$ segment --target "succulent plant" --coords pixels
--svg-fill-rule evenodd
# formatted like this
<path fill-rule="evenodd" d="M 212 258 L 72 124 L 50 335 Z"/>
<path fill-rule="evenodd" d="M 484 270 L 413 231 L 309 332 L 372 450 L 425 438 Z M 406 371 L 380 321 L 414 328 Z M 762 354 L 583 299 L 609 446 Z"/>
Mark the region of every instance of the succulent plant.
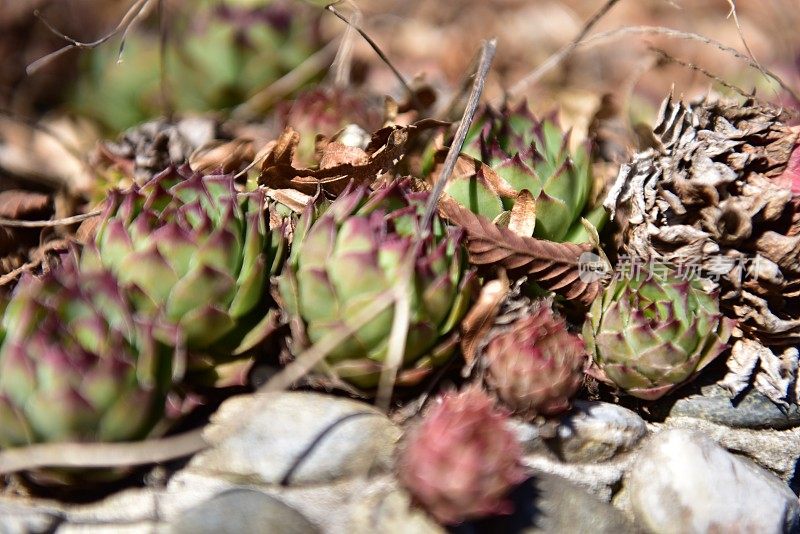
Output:
<path fill-rule="evenodd" d="M 714 359 L 726 350 L 734 321 L 722 316 L 719 309 L 717 295 L 705 292 L 696 280 L 683 280 L 669 273 L 652 273 L 652 277 L 640 276 L 617 276 L 593 304 L 584 326 L 584 335 L 594 366 L 591 374 L 618 387 L 633 396 L 647 400 L 657 399 L 693 378 Z"/>
<path fill-rule="evenodd" d="M 504 213 L 511 210 L 525 189 L 533 198 L 535 209 L 533 236 L 553 241 L 568 241 L 581 242 L 587 239 L 580 218 L 585 216 L 598 228 L 605 222 L 606 213 L 602 205 L 586 213 L 593 183 L 590 160 L 586 148 L 581 147 L 571 154 L 569 148 L 570 133 L 563 133 L 555 121 L 551 119 L 537 120 L 525 103 L 515 108 L 504 107 L 499 111 L 487 106 L 476 122 L 465 144 L 464 153 L 483 162 L 489 168 L 479 167 L 474 174 L 454 175 L 445 189 L 446 193 L 474 212 L 494 220 L 501 220 Z"/>
<path fill-rule="evenodd" d="M 171 37 L 166 53 L 165 64 L 170 100 L 174 110 L 182 113 L 218 110 L 238 105 L 300 64 L 320 46 L 317 21 L 320 12 L 312 7 L 282 0 L 255 2 L 251 0 L 180 0 L 171 7 L 175 14 L 169 21 Z M 123 64 L 115 65 L 118 54 L 116 47 L 99 47 L 86 53 L 84 72 L 72 98 L 72 107 L 83 115 L 96 118 L 112 130 L 120 131 L 163 114 L 160 68 L 161 43 L 158 26 L 142 24 L 126 36 Z"/>
<path fill-rule="evenodd" d="M 396 380 L 399 385 L 416 383 L 438 364 L 448 359 L 455 346 L 454 332 L 469 303 L 474 273 L 466 270 L 461 231 L 444 225 L 438 217 L 433 217 L 433 231 L 416 247 L 427 193 L 411 191 L 409 180 L 395 182 L 368 195 L 364 187 L 344 193 L 312 224 L 310 210 L 303 216 L 294 235 L 295 245 L 279 282 L 280 291 L 287 311 L 300 319 L 309 341 L 314 344 L 330 333 L 352 328 L 353 334 L 328 354 L 324 364 L 328 373 L 366 389 L 376 386 L 385 364 L 394 312 L 392 305 L 362 327 L 351 326 L 361 308 L 397 285 L 401 265 L 409 253 L 415 253 L 411 284 L 411 312 L 402 367 Z"/>
<path fill-rule="evenodd" d="M 236 347 L 248 334 L 257 335 L 250 327 L 263 317 L 268 299 L 268 276 L 279 268 L 284 244 L 281 228 L 270 230 L 265 223 L 264 195 L 260 192 L 238 194 L 231 175 L 210 176 L 192 175 L 185 169 L 179 172 L 169 169 L 143 186 L 112 194 L 106 204 L 104 217 L 97 230 L 94 246 L 84 248 L 82 263 L 84 270 L 99 265 L 109 268 L 129 291 L 139 311 L 160 316 L 165 323 L 177 325 L 189 348 L 206 349 L 220 343 Z"/>
<path fill-rule="evenodd" d="M 123 441 L 139 439 L 148 435 L 164 417 L 166 392 L 171 385 L 171 359 L 156 342 L 152 334 L 155 324 L 131 312 L 131 306 L 111 272 L 97 270 L 87 273 L 79 271 L 75 257 L 65 256 L 61 265 L 38 278 L 28 277 L 20 282 L 3 317 L 2 328 L 7 333 L 0 347 L 0 447 L 13 447 L 37 443 L 71 441 Z"/>
<path fill-rule="evenodd" d="M 507 415 L 493 406 L 493 400 L 480 388 L 470 387 L 462 392 L 445 394 L 408 435 L 401 449 L 398 465 L 399 479 L 417 501 L 440 522 L 447 524 L 457 524 L 465 520 L 492 514 L 511 512 L 511 503 L 505 500 L 507 493 L 525 478 L 521 465 L 522 451 L 514 433 L 507 426 Z"/>
<path fill-rule="evenodd" d="M 537 415 L 552 416 L 567 410 L 582 381 L 586 353 L 583 341 L 578 336 L 567 332 L 565 320 L 553 312 L 549 301 L 541 301 L 524 309 L 524 313 L 507 325 L 493 329 L 484 353 L 487 366 L 486 381 L 502 401 L 515 412 L 530 418 Z"/>

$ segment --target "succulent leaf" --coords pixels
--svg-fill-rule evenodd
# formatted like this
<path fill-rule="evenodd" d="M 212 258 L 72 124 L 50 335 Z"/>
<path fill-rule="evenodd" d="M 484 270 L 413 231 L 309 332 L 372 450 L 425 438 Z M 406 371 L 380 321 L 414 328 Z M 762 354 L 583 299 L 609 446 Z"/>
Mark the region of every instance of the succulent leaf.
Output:
<path fill-rule="evenodd" d="M 505 500 L 506 494 L 525 477 L 521 465 L 521 448 L 513 433 L 507 426 L 507 415 L 493 406 L 492 399 L 480 388 L 472 387 L 460 393 L 446 393 L 406 438 L 399 460 L 399 478 L 415 499 L 437 519 L 446 524 L 457 524 L 465 520 L 492 514 L 511 512 L 510 503 Z"/>
<path fill-rule="evenodd" d="M 586 242 L 589 236 L 583 231 L 580 220 L 582 215 L 591 213 L 591 221 L 598 229 L 605 221 L 605 208 L 587 205 L 593 182 L 588 153 L 584 146 L 570 154 L 569 147 L 570 132 L 564 134 L 553 119 L 537 120 L 523 102 L 519 107 L 512 109 L 506 106 L 498 111 L 490 107 L 484 109 L 470 132 L 463 153 L 480 160 L 491 168 L 511 189 L 512 194 L 508 191 L 496 191 L 484 185 L 479 172 L 472 175 L 456 176 L 448 183 L 445 192 L 457 201 L 474 212 L 494 220 L 504 211 L 513 209 L 514 200 L 520 191 L 528 190 L 536 200 L 534 237 L 555 241 Z"/>
<path fill-rule="evenodd" d="M 288 311 L 296 313 L 305 327 L 310 342 L 317 342 L 332 332 L 346 329 L 351 335 L 327 355 L 327 367 L 339 377 L 367 390 L 376 387 L 387 353 L 394 311 L 392 306 L 361 326 L 352 322 L 362 309 L 396 285 L 402 263 L 410 252 L 416 252 L 410 288 L 411 312 L 403 364 L 396 383 L 408 385 L 419 381 L 439 358 L 428 357 L 453 333 L 468 304 L 473 277 L 467 272 L 461 232 L 443 229 L 441 221 L 434 217 L 434 231 L 415 249 L 422 212 L 428 194 L 414 193 L 408 180 L 401 180 L 368 194 L 364 188 L 346 192 L 309 225 L 302 240 L 296 242 L 278 286 Z"/>
<path fill-rule="evenodd" d="M 231 175 L 207 176 L 169 169 L 142 186 L 116 193 L 110 199 L 93 245 L 88 247 L 82 258 L 84 269 L 99 265 L 110 269 L 127 288 L 141 312 L 159 315 L 184 329 L 185 340 L 190 348 L 208 349 L 223 338 L 237 345 L 248 333 L 232 336 L 245 319 L 265 313 L 267 280 L 271 268 L 280 262 L 283 249 L 283 236 L 280 228 L 271 231 L 266 228 L 263 193 L 259 192 L 238 194 Z"/>
<path fill-rule="evenodd" d="M 0 447 L 13 447 L 46 442 L 71 441 L 123 441 L 139 439 L 149 434 L 164 417 L 166 393 L 171 386 L 171 360 L 164 347 L 157 344 L 152 335 L 153 324 L 143 317 L 133 314 L 131 305 L 111 272 L 99 270 L 80 272 L 75 255 L 65 255 L 60 266 L 37 278 L 30 277 L 21 281 L 3 318 L 3 327 L 8 333 L 0 345 L 0 415 Z"/>
<path fill-rule="evenodd" d="M 721 316 L 715 299 L 704 292 L 698 281 L 680 280 L 673 272 L 645 277 L 615 277 L 602 296 L 596 299 L 584 324 L 583 334 L 593 359 L 592 374 L 639 398 L 653 400 L 669 392 L 695 377 L 700 370 L 726 349 L 733 321 Z"/>

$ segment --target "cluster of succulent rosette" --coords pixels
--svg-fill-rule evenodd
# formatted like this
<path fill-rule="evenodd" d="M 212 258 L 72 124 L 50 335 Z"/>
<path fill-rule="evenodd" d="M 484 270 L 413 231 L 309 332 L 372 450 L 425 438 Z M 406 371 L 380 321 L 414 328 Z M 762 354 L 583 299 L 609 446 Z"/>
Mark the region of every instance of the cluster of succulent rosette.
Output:
<path fill-rule="evenodd" d="M 166 399 L 178 386 L 185 387 L 198 366 L 205 371 L 245 355 L 273 331 L 270 313 L 280 310 L 290 358 L 325 340 L 329 345 L 312 372 L 366 398 L 375 393 L 385 373 L 391 372 L 397 387 L 418 385 L 458 355 L 461 322 L 475 299 L 481 280 L 468 261 L 465 231 L 437 215 L 425 218 L 430 195 L 422 181 L 403 177 L 376 187 L 349 187 L 334 200 L 314 200 L 300 217 L 282 221 L 262 190 L 246 191 L 229 175 L 201 175 L 185 169 L 169 168 L 146 183 L 110 195 L 89 241 L 63 258 L 60 267 L 20 282 L 0 322 L 0 447 L 64 441 L 130 441 L 165 433 L 172 422 Z M 535 422 L 566 412 L 587 373 L 641 399 L 654 399 L 687 382 L 726 349 L 732 323 L 720 313 L 716 295 L 706 293 L 696 284 L 670 276 L 613 280 L 594 303 L 583 328 L 583 339 L 571 330 L 553 298 L 535 300 L 509 292 L 499 314 L 476 342 L 479 363 L 462 393 L 448 393 L 427 412 L 406 438 L 398 463 L 399 478 L 416 500 L 440 521 L 450 523 L 508 510 L 507 493 L 524 478 L 520 446 L 506 424 L 510 414 Z M 501 223 L 524 191 L 535 201 L 534 237 L 556 241 L 585 241 L 583 216 L 599 227 L 605 222 L 605 210 L 590 205 L 592 181 L 587 149 L 569 150 L 569 138 L 550 120 L 537 121 L 525 107 L 483 110 L 464 152 L 480 164 L 474 175 L 454 177 L 444 192 L 471 210 Z M 386 297 L 407 302 L 407 314 L 391 304 L 364 318 L 368 307 Z M 391 363 L 398 319 L 406 318 L 399 362 Z"/>
<path fill-rule="evenodd" d="M 253 347 L 263 335 L 262 319 L 270 306 L 269 275 L 280 266 L 285 243 L 282 227 L 271 229 L 267 226 L 265 197 L 261 192 L 238 192 L 231 175 L 205 176 L 169 168 L 143 186 L 115 192 L 106 200 L 104 213 L 93 235 L 81 249 L 62 256 L 59 266 L 40 276 L 21 279 L 3 315 L 0 347 L 0 447 L 11 447 L 50 442 L 130 441 L 155 436 L 169 430 L 174 414 L 168 406 L 194 365 L 194 359 L 221 363 L 229 359 L 244 342 Z"/>

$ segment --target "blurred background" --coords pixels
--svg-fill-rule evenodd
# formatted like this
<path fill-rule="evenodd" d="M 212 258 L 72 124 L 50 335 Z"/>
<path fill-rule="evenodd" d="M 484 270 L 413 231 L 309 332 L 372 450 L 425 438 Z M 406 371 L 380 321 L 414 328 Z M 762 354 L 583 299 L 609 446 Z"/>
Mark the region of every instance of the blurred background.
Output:
<path fill-rule="evenodd" d="M 317 83 L 364 87 L 377 94 L 403 97 L 397 79 L 367 43 L 315 0 L 0 0 L 0 189 L 24 176 L 48 187 L 66 185 L 80 190 L 86 169 L 73 156 L 140 123 L 172 112 L 213 114 L 255 122 L 267 120 L 280 102 Z M 486 91 L 487 98 L 499 103 L 510 89 L 515 98 L 525 97 L 537 112 L 559 109 L 566 124 L 583 134 L 602 103 L 632 124 L 651 121 L 666 93 L 700 96 L 712 89 L 734 96 L 737 90 L 789 105 L 792 95 L 747 63 L 757 64 L 774 72 L 789 86 L 800 92 L 800 11 L 797 0 L 621 0 L 615 3 L 571 54 L 549 70 L 537 72 L 535 83 L 519 83 L 580 33 L 605 0 L 463 0 L 448 2 L 417 0 L 348 0 L 335 6 L 342 15 L 359 24 L 407 79 L 434 90 L 441 110 L 464 83 L 482 39 L 497 36 L 498 50 Z M 120 33 L 92 49 L 72 49 L 50 56 L 69 43 L 64 36 L 88 43 L 98 39 L 135 14 L 123 43 Z M 720 48 L 729 46 L 739 51 L 739 57 Z"/>

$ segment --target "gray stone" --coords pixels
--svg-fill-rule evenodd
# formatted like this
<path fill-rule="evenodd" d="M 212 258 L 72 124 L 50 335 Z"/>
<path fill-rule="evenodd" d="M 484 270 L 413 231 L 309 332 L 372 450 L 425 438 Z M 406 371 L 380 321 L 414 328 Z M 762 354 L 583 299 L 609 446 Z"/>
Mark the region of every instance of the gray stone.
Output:
<path fill-rule="evenodd" d="M 709 436 L 719 444 L 731 452 L 747 456 L 761 466 L 771 471 L 781 478 L 787 484 L 797 482 L 797 469 L 800 456 L 800 428 L 782 430 L 764 429 L 760 430 L 731 428 L 704 420 L 686 417 L 670 417 L 661 425 L 665 428 L 679 428 L 697 431 Z"/>
<path fill-rule="evenodd" d="M 64 510 L 68 522 L 78 524 L 82 523 L 89 524 L 117 524 L 155 521 L 159 518 L 157 502 L 159 496 L 153 489 L 143 488 L 134 488 L 118 492 L 96 503 L 81 505 L 73 505 Z"/>
<path fill-rule="evenodd" d="M 354 506 L 352 514 L 352 524 L 350 532 L 354 534 L 446 534 L 445 530 L 428 515 L 420 509 L 412 505 L 410 496 L 403 489 L 391 488 L 386 491 L 373 492 L 362 499 Z"/>
<path fill-rule="evenodd" d="M 634 533 L 635 529 L 626 516 L 612 506 L 599 500 L 584 489 L 560 477 L 542 473 L 538 473 L 515 489 L 509 497 L 514 505 L 514 512 L 507 516 L 497 516 L 472 522 L 453 529 L 458 533 L 489 534 L 511 532 L 526 534 L 565 533 L 621 534 Z"/>
<path fill-rule="evenodd" d="M 789 406 L 780 406 L 774 403 L 767 397 L 755 390 L 748 391 L 740 398 L 735 399 L 735 404 L 727 392 L 718 386 L 713 385 L 702 388 L 702 394 L 690 396 L 677 400 L 670 410 L 669 415 L 676 417 L 682 416 L 698 418 L 735 428 L 745 428 L 760 429 L 764 428 L 785 429 L 800 426 L 800 406 L 793 404 Z"/>
<path fill-rule="evenodd" d="M 562 477 L 586 489 L 602 500 L 607 502 L 611 500 L 633 459 L 632 454 L 626 454 L 607 462 L 589 463 L 566 463 L 544 454 L 531 454 L 524 457 L 524 464 L 532 469 Z"/>
<path fill-rule="evenodd" d="M 63 518 L 58 510 L 26 502 L 17 502 L 13 499 L 3 498 L 0 502 L 0 534 L 26 534 L 32 532 L 45 532 L 50 531 L 57 525 L 62 522 Z"/>
<path fill-rule="evenodd" d="M 602 402 L 576 401 L 573 410 L 562 418 L 557 428 L 555 437 L 545 441 L 565 462 L 601 462 L 611 459 L 619 452 L 631 450 L 647 432 L 646 422 L 634 412 L 620 406 Z"/>
<path fill-rule="evenodd" d="M 234 489 L 222 493 L 207 501 L 185 511 L 172 523 L 172 534 L 259 534 L 267 532 L 271 534 L 312 534 L 320 532 L 319 528 L 297 511 L 279 500 L 259 491 L 243 489 Z"/>
<path fill-rule="evenodd" d="M 143 521 L 145 522 L 108 524 L 65 524 L 60 526 L 56 532 L 58 534 L 169 534 L 170 531 L 169 526 L 163 523 L 151 521 Z"/>
<path fill-rule="evenodd" d="M 797 526 L 800 510 L 797 499 L 793 492 L 775 476 L 744 458 L 732 455 L 709 438 L 701 434 L 673 428 L 657 434 L 643 447 L 626 480 L 632 510 L 642 528 L 654 533 L 752 532 L 763 534 L 786 532 Z"/>
<path fill-rule="evenodd" d="M 584 487 L 604 501 L 611 499 L 632 459 L 632 452 L 647 432 L 647 424 L 635 413 L 627 409 L 607 403 L 577 401 L 574 411 L 564 417 L 555 430 L 555 437 L 543 438 L 537 426 L 514 420 L 509 425 L 526 449 L 525 464 L 533 469 L 563 477 Z"/>
<path fill-rule="evenodd" d="M 323 528 L 324 532 L 331 534 L 353 534 L 353 511 L 367 496 L 387 492 L 396 485 L 391 474 L 385 474 L 367 478 L 358 477 L 313 485 L 297 485 L 293 486 L 238 484 L 226 478 L 219 478 L 207 473 L 195 473 L 188 469 L 184 469 L 173 476 L 168 483 L 165 495 L 159 501 L 160 516 L 164 521 L 173 522 L 187 510 L 226 491 L 236 489 L 247 489 L 259 491 L 275 498 L 301 513 L 313 523 Z"/>
<path fill-rule="evenodd" d="M 391 467 L 395 445 L 403 432 L 380 412 L 368 404 L 315 393 L 289 392 L 236 397 L 225 402 L 215 415 L 205 436 L 213 447 L 193 457 L 190 463 L 192 470 L 214 473 L 242 483 L 258 483 L 290 485 L 319 483 L 384 471 Z"/>

